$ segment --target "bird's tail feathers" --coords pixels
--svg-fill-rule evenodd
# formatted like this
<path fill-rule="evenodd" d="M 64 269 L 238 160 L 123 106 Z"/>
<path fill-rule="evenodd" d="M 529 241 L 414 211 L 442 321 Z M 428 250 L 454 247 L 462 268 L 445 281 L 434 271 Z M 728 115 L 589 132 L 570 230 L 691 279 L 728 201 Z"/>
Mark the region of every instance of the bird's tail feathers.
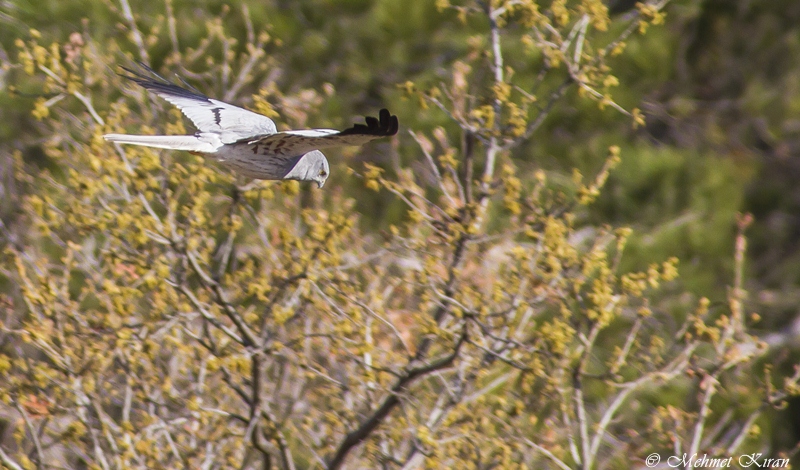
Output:
<path fill-rule="evenodd" d="M 118 134 L 107 134 L 103 136 L 105 140 L 113 142 L 166 149 L 211 153 L 217 150 L 216 146 L 193 135 L 177 136 L 134 135 Z"/>

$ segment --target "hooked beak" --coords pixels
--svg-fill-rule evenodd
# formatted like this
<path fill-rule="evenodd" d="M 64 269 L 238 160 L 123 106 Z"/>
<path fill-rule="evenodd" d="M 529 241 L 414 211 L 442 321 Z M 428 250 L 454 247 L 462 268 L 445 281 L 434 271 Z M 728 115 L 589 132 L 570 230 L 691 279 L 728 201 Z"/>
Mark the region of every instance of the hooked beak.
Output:
<path fill-rule="evenodd" d="M 323 180 L 318 180 L 316 181 L 319 189 L 321 189 L 324 185 L 325 181 Z"/>

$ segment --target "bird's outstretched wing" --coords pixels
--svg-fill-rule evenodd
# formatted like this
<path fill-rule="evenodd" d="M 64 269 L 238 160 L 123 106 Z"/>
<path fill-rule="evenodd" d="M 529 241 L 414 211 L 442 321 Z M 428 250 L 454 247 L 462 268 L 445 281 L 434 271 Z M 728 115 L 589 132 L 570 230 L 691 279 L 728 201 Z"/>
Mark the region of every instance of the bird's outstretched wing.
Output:
<path fill-rule="evenodd" d="M 265 152 L 281 155 L 300 155 L 310 151 L 337 146 L 358 146 L 375 139 L 395 135 L 398 131 L 398 119 L 386 109 L 380 109 L 379 118 L 371 117 L 366 117 L 366 124 L 356 124 L 352 127 L 341 131 L 330 129 L 295 130 L 275 133 L 244 139 L 248 144 L 256 145 L 263 148 Z"/>
<path fill-rule="evenodd" d="M 256 136 L 274 134 L 277 130 L 274 123 L 270 118 L 224 102 L 205 96 L 198 92 L 186 89 L 160 76 L 147 66 L 139 64 L 151 77 L 123 66 L 122 68 L 131 75 L 120 75 L 133 81 L 179 108 L 194 124 L 200 132 L 219 134 L 222 143 L 232 143 Z"/>

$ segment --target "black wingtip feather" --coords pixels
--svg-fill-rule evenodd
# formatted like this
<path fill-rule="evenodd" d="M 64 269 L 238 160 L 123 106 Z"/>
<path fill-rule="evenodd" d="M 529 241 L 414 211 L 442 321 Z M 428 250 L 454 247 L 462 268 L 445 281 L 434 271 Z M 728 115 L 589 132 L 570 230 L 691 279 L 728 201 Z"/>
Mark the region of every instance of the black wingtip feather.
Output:
<path fill-rule="evenodd" d="M 209 101 L 209 98 L 198 91 L 189 90 L 174 83 L 160 75 L 148 66 L 138 61 L 137 64 L 141 70 L 137 71 L 124 66 L 119 67 L 130 75 L 119 73 L 118 75 L 134 82 L 146 89 L 157 93 L 161 93 L 195 99 Z M 152 76 L 145 75 L 145 72 Z"/>
<path fill-rule="evenodd" d="M 396 135 L 399 129 L 399 122 L 397 116 L 391 114 L 387 109 L 384 108 L 379 111 L 379 117 L 377 118 L 370 116 L 365 117 L 366 124 L 356 124 L 352 127 L 341 131 L 340 135 L 357 134 L 378 136 L 382 137 Z"/>

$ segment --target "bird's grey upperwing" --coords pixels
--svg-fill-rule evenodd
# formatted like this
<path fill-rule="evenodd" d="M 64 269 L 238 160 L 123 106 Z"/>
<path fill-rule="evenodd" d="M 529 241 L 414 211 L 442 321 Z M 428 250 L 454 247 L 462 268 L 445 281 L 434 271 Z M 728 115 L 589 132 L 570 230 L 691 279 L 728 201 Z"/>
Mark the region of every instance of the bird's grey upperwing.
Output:
<path fill-rule="evenodd" d="M 347 129 L 341 131 L 330 129 L 316 129 L 284 131 L 244 140 L 249 144 L 263 148 L 263 152 L 280 155 L 298 155 L 314 150 L 338 146 L 359 146 L 372 140 L 397 134 L 399 126 L 397 117 L 393 115 L 386 109 L 380 109 L 379 118 L 369 116 L 365 118 L 367 124 L 357 124 Z"/>
<path fill-rule="evenodd" d="M 274 134 L 277 130 L 273 121 L 269 118 L 260 114 L 208 97 L 196 91 L 192 91 L 182 87 L 160 76 L 147 66 L 139 64 L 151 76 L 123 67 L 130 75 L 121 75 L 133 81 L 179 108 L 194 124 L 200 132 L 218 133 L 223 144 L 227 144 L 236 142 L 256 136 Z"/>

